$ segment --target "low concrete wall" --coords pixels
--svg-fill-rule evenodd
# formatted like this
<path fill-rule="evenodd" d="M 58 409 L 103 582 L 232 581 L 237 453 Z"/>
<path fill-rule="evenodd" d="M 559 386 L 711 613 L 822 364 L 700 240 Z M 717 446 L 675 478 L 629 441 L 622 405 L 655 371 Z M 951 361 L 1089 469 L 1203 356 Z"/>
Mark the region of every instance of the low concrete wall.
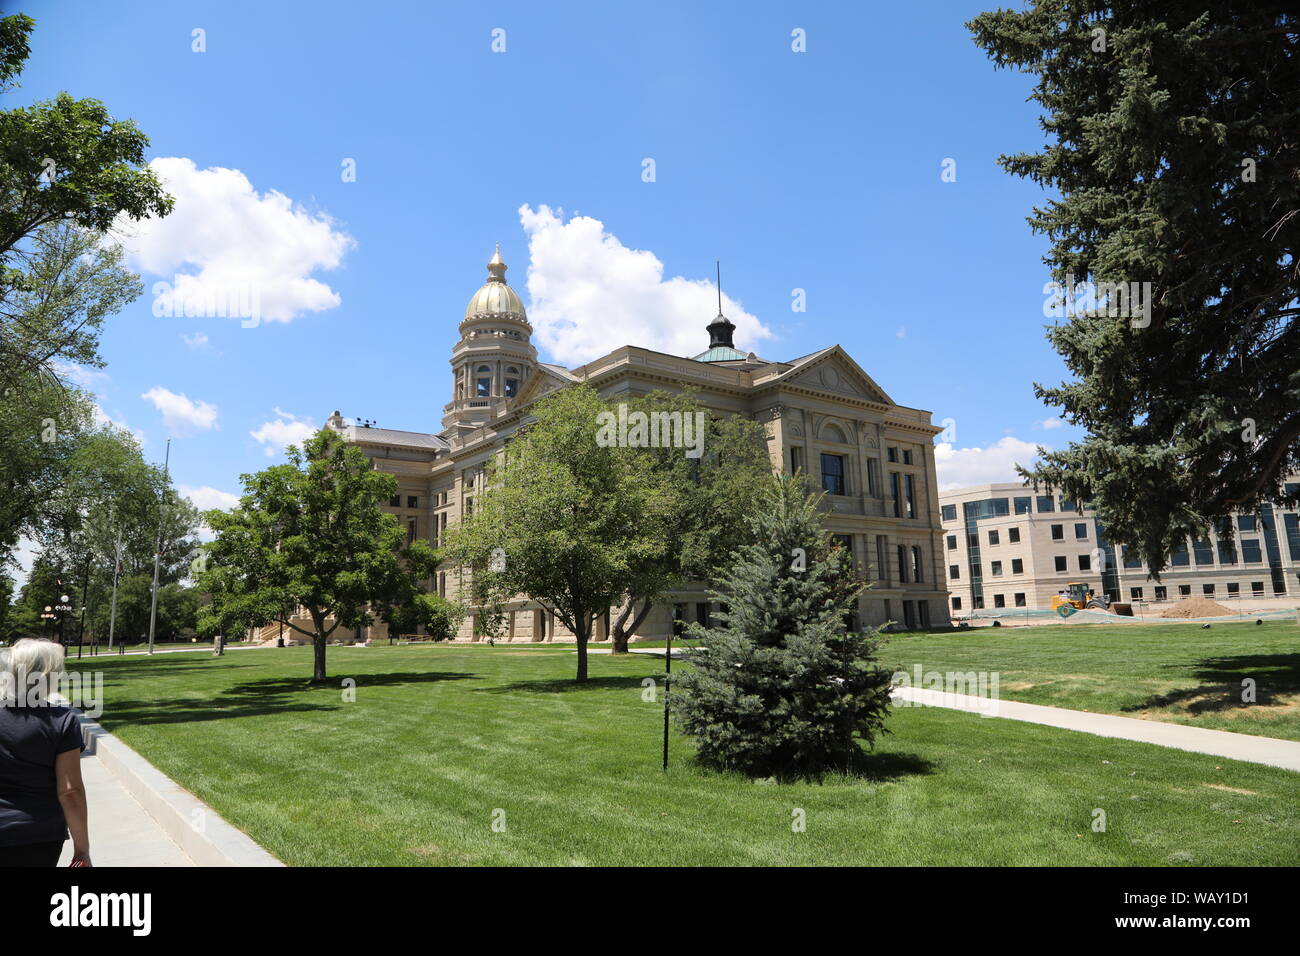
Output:
<path fill-rule="evenodd" d="M 82 715 L 81 720 L 87 754 L 93 754 L 156 821 L 168 836 L 199 866 L 229 867 L 235 866 L 278 867 L 284 865 L 245 834 L 225 821 L 211 808 L 174 782 L 135 751 L 91 719 Z"/>

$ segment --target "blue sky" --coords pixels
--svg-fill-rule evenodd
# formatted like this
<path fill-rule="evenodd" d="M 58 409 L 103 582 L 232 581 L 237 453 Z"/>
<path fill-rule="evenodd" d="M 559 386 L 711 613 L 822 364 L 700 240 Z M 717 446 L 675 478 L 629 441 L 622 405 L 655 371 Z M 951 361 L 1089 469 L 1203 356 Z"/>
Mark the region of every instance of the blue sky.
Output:
<path fill-rule="evenodd" d="M 531 314 L 555 320 L 542 357 L 571 364 L 605 350 L 606 339 L 688 352 L 705 347 L 714 259 L 721 258 L 728 311 L 739 323 L 738 346 L 786 359 L 838 342 L 898 401 L 956 421 L 956 439 L 941 465 L 941 482 L 1004 480 L 1028 443 L 1065 444 L 1074 428 L 1041 426 L 1055 414 L 1033 398 L 1032 381 L 1058 382 L 1065 370 L 1043 337 L 1044 239 L 1031 235 L 1024 219 L 1042 191 L 999 170 L 995 156 L 1041 146 L 1030 77 L 994 69 L 962 24 L 994 0 L 906 4 L 662 2 L 651 3 L 94 3 L 31 1 L 21 8 L 38 19 L 28 66 L 8 106 L 66 91 L 103 100 L 117 117 L 133 117 L 152 140 L 150 155 L 179 178 L 178 212 L 139 241 L 136 260 L 147 293 L 106 325 L 101 348 L 108 367 L 91 381 L 106 415 L 139 433 L 156 459 L 171 434 L 173 476 L 207 507 L 240 490 L 238 475 L 279 460 L 278 443 L 338 409 L 397 429 L 436 430 L 450 392 L 449 356 L 463 312 L 497 240 Z M 266 286 L 265 300 L 291 321 L 155 316 L 156 281 L 238 275 L 244 269 Z M 791 311 L 793 289 L 806 290 L 807 312 Z M 806 53 L 792 51 L 792 30 L 806 31 Z M 944 159 L 956 160 L 956 182 L 941 181 Z M 194 29 L 202 29 L 207 51 L 192 51 Z M 644 159 L 654 159 L 655 182 L 643 182 Z M 344 160 L 356 160 L 354 183 L 341 176 Z M 492 52 L 495 29 L 504 30 L 505 52 Z M 584 314 L 565 330 L 567 308 Z"/>

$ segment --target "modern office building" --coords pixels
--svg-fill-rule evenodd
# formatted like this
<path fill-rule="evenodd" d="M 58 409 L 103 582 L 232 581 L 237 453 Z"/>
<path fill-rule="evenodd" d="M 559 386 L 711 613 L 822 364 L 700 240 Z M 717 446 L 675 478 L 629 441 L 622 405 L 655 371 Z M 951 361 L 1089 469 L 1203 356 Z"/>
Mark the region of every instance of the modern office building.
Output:
<path fill-rule="evenodd" d="M 944 561 L 952 617 L 992 613 L 1006 608 L 1046 609 L 1068 582 L 1081 581 L 1113 601 L 1144 604 L 1174 602 L 1192 596 L 1208 597 L 1233 609 L 1252 610 L 1300 605 L 1300 518 L 1295 509 L 1269 505 L 1233 516 L 1231 536 L 1226 528 L 1215 529 L 1205 541 L 1189 540 L 1170 556 L 1170 563 L 1156 582 L 1143 562 L 1109 540 L 1092 510 L 1057 494 L 1039 493 L 1016 482 L 965 487 L 940 493 L 941 517 L 944 530 Z M 1300 475 L 1286 485 L 1289 493 L 1300 484 Z"/>

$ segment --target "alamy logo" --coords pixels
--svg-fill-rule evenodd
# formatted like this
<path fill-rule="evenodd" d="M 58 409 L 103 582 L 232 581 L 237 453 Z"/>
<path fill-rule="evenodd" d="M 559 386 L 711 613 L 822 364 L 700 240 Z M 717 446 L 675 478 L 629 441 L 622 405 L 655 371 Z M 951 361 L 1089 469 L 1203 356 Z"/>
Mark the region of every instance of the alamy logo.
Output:
<path fill-rule="evenodd" d="M 56 893 L 51 898 L 50 925 L 56 927 L 130 927 L 134 936 L 148 936 L 151 931 L 151 893 L 81 893 L 78 886 L 73 885 L 68 893 Z"/>
<path fill-rule="evenodd" d="M 628 411 L 627 403 L 619 403 L 617 415 L 611 411 L 603 411 L 597 415 L 598 429 L 595 442 L 601 447 L 658 448 L 686 448 L 686 458 L 701 458 L 706 424 L 705 412 L 684 413 L 679 411 Z"/>

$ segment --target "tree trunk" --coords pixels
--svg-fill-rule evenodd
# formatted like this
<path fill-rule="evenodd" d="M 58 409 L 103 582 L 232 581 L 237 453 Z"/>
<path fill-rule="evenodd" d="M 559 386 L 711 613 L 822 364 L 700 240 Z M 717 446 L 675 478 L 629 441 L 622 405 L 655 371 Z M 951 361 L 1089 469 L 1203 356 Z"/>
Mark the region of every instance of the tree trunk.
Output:
<path fill-rule="evenodd" d="M 318 629 L 313 636 L 314 656 L 314 663 L 313 682 L 324 682 L 326 678 L 326 639 Z"/>
<path fill-rule="evenodd" d="M 580 683 L 588 680 L 587 646 L 590 636 L 592 619 L 590 615 L 581 615 L 577 622 L 579 626 L 576 634 L 578 657 L 578 663 L 576 679 Z"/>
<path fill-rule="evenodd" d="M 652 606 L 651 601 L 645 601 L 629 625 L 626 619 L 636 603 L 634 599 L 629 601 L 628 607 L 621 615 L 615 627 L 612 637 L 612 654 L 629 653 L 629 646 L 630 638 L 645 620 Z"/>

